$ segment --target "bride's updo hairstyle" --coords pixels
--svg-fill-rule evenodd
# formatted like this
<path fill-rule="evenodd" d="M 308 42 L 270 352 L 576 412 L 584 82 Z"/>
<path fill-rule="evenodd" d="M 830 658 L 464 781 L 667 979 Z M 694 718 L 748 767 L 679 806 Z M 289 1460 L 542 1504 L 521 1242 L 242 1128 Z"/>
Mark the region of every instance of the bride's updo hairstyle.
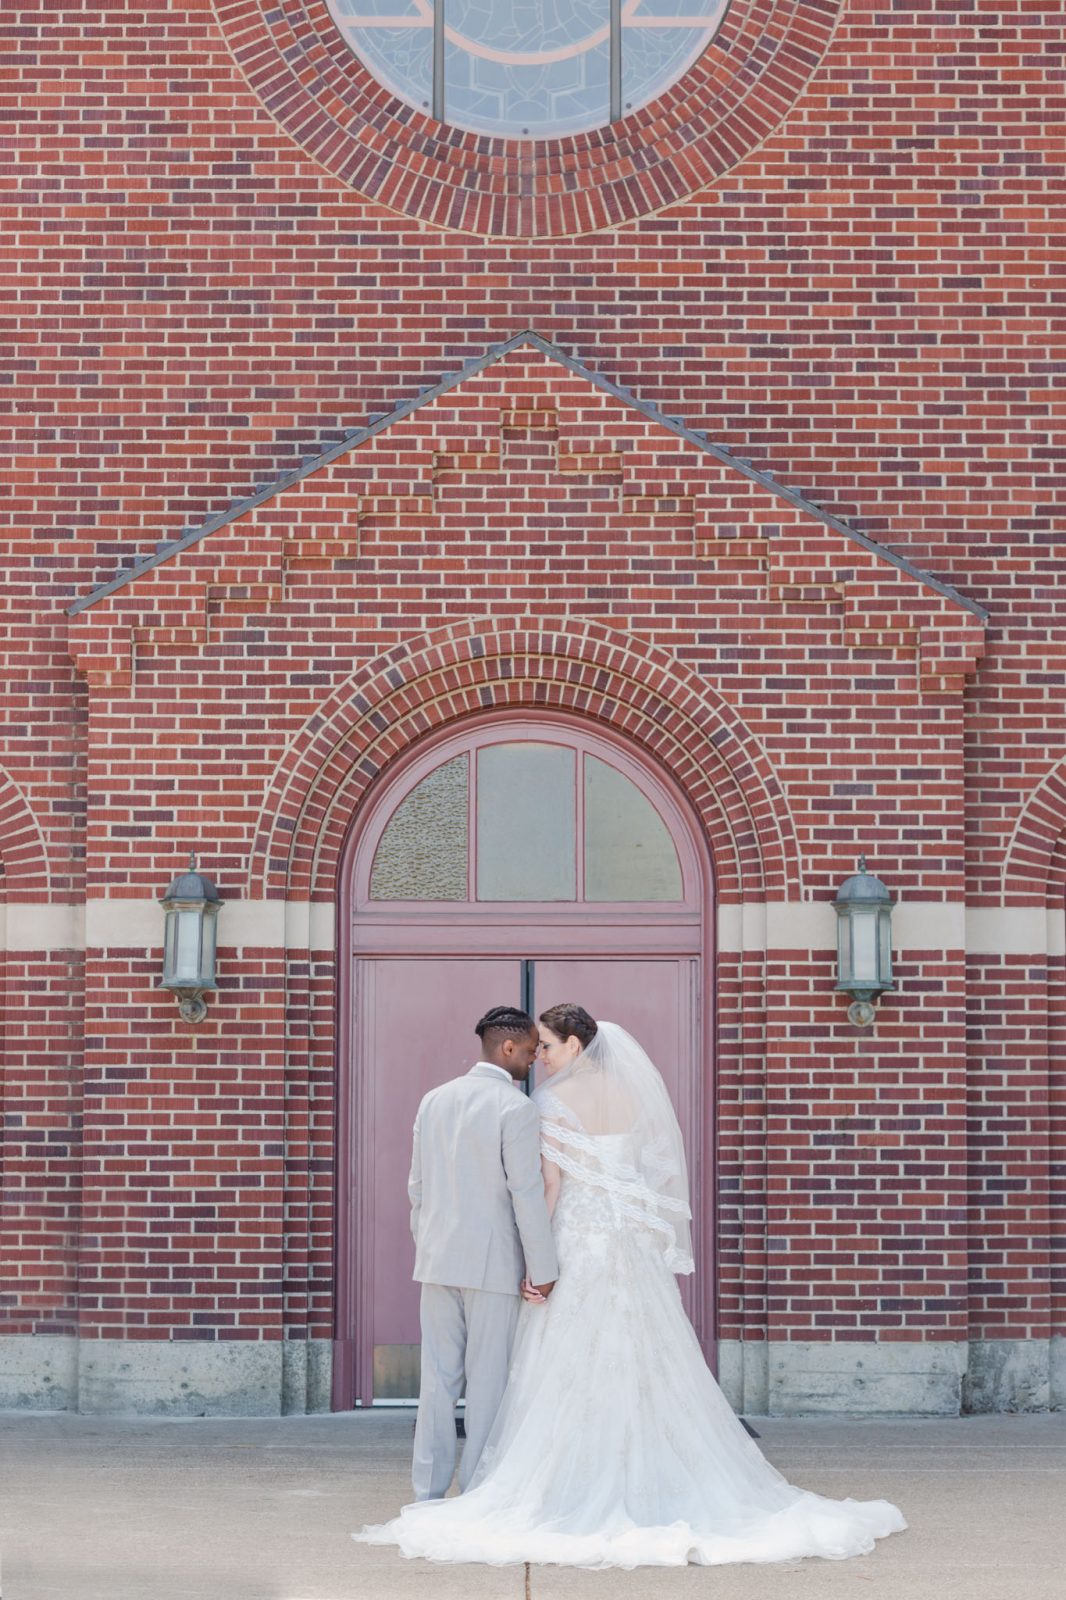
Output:
<path fill-rule="evenodd" d="M 597 1024 L 587 1011 L 579 1005 L 568 1003 L 563 1003 L 553 1006 L 540 1014 L 539 1021 L 564 1042 L 572 1036 L 577 1038 L 583 1050 L 587 1048 L 597 1033 Z"/>

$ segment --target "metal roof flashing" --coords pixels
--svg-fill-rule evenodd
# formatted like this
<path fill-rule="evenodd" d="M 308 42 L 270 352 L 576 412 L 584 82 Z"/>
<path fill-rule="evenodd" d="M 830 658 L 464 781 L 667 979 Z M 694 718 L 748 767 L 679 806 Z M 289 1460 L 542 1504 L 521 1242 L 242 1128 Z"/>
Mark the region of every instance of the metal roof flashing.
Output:
<path fill-rule="evenodd" d="M 984 622 L 989 619 L 982 607 L 901 556 L 867 537 L 774 478 L 710 440 L 706 433 L 689 427 L 682 418 L 668 416 L 655 406 L 586 367 L 532 330 L 525 330 L 502 343 L 490 345 L 484 353 L 388 412 L 377 416 L 290 472 L 174 539 L 159 542 L 152 555 L 76 600 L 68 609 L 68 616 L 83 612 L 212 533 L 272 498 L 481 372 L 511 352 L 524 346 L 531 347 L 663 428 L 686 441 L 898 569 Z"/>

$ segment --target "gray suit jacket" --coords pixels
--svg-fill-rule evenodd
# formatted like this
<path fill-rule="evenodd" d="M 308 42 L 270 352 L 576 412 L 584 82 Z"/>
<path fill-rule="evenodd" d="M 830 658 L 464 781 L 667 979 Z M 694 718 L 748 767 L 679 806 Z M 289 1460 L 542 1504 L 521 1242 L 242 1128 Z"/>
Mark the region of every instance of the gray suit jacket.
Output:
<path fill-rule="evenodd" d="M 538 1284 L 555 1280 L 559 1271 L 544 1194 L 540 1157 L 539 1114 L 530 1099 L 492 1067 L 478 1063 L 464 1076 L 435 1088 L 423 1098 L 415 1121 L 409 1189 L 412 1231 L 416 1247 L 415 1281 L 517 1294 L 523 1276 Z"/>

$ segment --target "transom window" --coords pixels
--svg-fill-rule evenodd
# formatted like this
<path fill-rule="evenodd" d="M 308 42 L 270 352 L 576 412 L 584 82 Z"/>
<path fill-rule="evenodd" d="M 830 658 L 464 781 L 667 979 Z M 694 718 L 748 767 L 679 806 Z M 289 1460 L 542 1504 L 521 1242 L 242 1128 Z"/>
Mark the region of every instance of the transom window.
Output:
<path fill-rule="evenodd" d="M 342 36 L 370 72 L 401 99 L 439 120 L 476 133 L 531 139 L 554 138 L 602 127 L 653 101 L 682 76 L 712 40 L 724 17 L 730 0 L 326 0 Z"/>
<path fill-rule="evenodd" d="M 459 753 L 446 754 L 427 772 L 423 768 L 386 819 L 373 852 L 369 876 L 369 902 L 596 903 L 679 902 L 684 899 L 683 875 L 674 840 L 661 808 L 664 802 L 626 762 L 598 741 L 544 737 L 498 739 L 487 733 Z"/>

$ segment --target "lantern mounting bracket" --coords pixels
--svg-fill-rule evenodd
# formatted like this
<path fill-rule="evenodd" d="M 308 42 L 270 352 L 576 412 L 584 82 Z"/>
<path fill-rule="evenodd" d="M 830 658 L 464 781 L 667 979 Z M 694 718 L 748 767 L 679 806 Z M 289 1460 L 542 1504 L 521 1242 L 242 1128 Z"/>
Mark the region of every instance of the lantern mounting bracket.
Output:
<path fill-rule="evenodd" d="M 174 991 L 179 1005 L 179 1013 L 183 1021 L 192 1024 L 197 1024 L 203 1021 L 206 1017 L 208 1009 L 207 1003 L 200 991 Z"/>

